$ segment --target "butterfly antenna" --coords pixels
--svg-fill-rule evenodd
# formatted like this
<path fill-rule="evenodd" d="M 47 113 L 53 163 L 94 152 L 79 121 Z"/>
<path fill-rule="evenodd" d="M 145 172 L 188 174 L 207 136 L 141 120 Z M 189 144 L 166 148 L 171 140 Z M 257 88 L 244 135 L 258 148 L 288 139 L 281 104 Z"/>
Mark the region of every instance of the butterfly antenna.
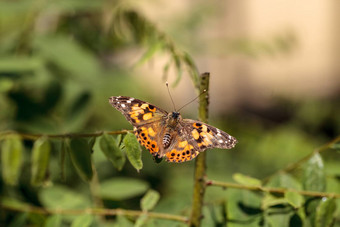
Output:
<path fill-rule="evenodd" d="M 176 110 L 176 108 L 173 100 L 170 92 L 168 82 L 166 82 L 167 90 L 171 100 L 174 110 L 175 112 Z"/>
<path fill-rule="evenodd" d="M 195 98 L 184 105 L 179 109 L 177 110 L 180 111 L 182 109 L 196 100 L 202 95 L 206 93 L 206 90 L 202 90 L 204 91 L 201 93 Z"/>

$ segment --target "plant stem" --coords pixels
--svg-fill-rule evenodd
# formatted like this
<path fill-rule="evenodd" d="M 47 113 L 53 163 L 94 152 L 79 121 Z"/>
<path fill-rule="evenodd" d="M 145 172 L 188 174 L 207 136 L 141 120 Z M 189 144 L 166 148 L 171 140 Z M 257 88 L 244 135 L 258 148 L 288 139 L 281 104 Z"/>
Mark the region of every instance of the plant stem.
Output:
<path fill-rule="evenodd" d="M 135 210 L 115 209 L 94 208 L 80 209 L 51 209 L 43 208 L 35 206 L 27 205 L 10 205 L 0 204 L 0 207 L 4 209 L 22 212 L 33 213 L 45 215 L 52 214 L 77 215 L 90 214 L 94 215 L 107 216 L 113 216 L 120 215 L 134 217 L 138 217 L 143 214 L 147 214 L 148 217 L 158 219 L 164 219 L 182 222 L 188 222 L 188 218 L 184 216 L 174 215 L 165 213 L 147 212 Z"/>
<path fill-rule="evenodd" d="M 316 197 L 340 198 L 340 194 L 335 193 L 331 193 L 312 191 L 305 191 L 292 189 L 280 188 L 272 188 L 259 186 L 243 185 L 234 183 L 217 181 L 211 180 L 207 180 L 206 183 L 207 186 L 218 186 L 226 188 L 234 188 L 248 190 L 266 192 L 283 194 L 287 192 L 295 192 L 301 195 L 311 196 Z"/>
<path fill-rule="evenodd" d="M 193 197 L 192 212 L 190 220 L 190 226 L 194 226 L 196 227 L 200 226 L 201 221 L 202 217 L 202 208 L 204 197 L 206 186 L 205 178 L 206 172 L 206 154 L 207 153 L 203 152 L 196 158 L 195 165 L 194 186 Z M 204 93 L 207 95 L 201 95 L 199 101 L 199 120 L 207 123 L 208 115 L 208 107 L 209 101 L 208 97 L 209 79 L 209 73 L 202 73 L 200 80 L 200 89 L 199 94 Z"/>

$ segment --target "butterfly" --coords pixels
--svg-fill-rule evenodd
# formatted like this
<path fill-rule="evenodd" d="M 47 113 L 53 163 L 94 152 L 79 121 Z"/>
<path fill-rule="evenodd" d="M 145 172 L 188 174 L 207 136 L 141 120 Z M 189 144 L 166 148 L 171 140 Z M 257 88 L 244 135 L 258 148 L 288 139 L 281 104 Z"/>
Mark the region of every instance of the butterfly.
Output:
<path fill-rule="evenodd" d="M 128 121 L 133 125 L 133 129 L 139 143 L 147 148 L 152 155 L 158 158 L 164 158 L 169 162 L 182 162 L 189 161 L 195 158 L 199 153 L 204 151 L 209 148 L 231 149 L 236 145 L 237 141 L 234 137 L 223 131 L 205 123 L 190 119 L 183 119 L 179 112 L 174 111 L 169 113 L 147 102 L 130 97 L 122 96 L 114 96 L 109 98 L 110 104 L 123 114 Z"/>

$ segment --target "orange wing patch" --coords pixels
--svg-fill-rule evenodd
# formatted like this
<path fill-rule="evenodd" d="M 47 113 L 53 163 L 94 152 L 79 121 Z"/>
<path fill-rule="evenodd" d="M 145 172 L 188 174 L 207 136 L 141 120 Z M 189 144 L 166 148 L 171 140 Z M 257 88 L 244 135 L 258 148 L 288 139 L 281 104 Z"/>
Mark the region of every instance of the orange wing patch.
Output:
<path fill-rule="evenodd" d="M 147 113 L 143 115 L 143 120 L 146 120 L 144 121 L 151 119 L 153 117 L 153 113 L 151 112 Z"/>
<path fill-rule="evenodd" d="M 196 129 L 193 129 L 192 134 L 197 143 L 198 147 L 203 149 L 209 147 L 213 145 L 213 141 L 212 141 L 214 138 L 213 132 L 207 127 L 207 125 L 199 123 L 194 123 L 193 126 Z"/>
<path fill-rule="evenodd" d="M 148 149 L 151 154 L 155 156 L 159 151 L 159 147 L 155 139 L 156 133 L 153 129 L 152 127 L 143 127 L 143 126 L 139 128 L 134 128 L 134 132 L 140 144 L 144 146 Z"/>
<path fill-rule="evenodd" d="M 180 141 L 182 142 L 178 142 L 177 146 L 173 149 L 170 151 L 166 153 L 166 158 L 168 162 L 182 162 L 189 161 L 196 157 L 199 153 L 199 151 L 195 150 L 193 146 L 187 143 L 189 142 L 186 141 Z"/>
<path fill-rule="evenodd" d="M 130 118 L 132 119 L 133 123 L 137 123 L 137 124 L 144 121 L 147 121 L 153 118 L 155 113 L 156 109 L 155 107 L 149 104 L 144 103 L 144 104 L 137 103 L 133 105 L 132 104 L 131 110 L 129 113 Z"/>

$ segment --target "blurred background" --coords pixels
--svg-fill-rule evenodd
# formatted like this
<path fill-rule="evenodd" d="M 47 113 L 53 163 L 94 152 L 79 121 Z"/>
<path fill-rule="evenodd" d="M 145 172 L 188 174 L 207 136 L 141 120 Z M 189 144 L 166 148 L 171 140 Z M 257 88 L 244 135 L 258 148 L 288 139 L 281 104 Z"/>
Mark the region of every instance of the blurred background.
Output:
<path fill-rule="evenodd" d="M 107 102 L 110 96 L 126 95 L 147 101 L 169 112 L 173 109 L 165 85 L 166 79 L 172 85 L 170 89 L 177 108 L 184 105 L 197 95 L 190 76 L 184 68 L 180 76 L 171 60 L 171 52 L 154 44 L 173 44 L 177 51 L 185 51 L 191 56 L 200 73 L 211 72 L 209 123 L 227 132 L 237 138 L 239 142 L 233 150 L 208 150 L 208 178 L 227 181 L 237 172 L 259 178 L 263 178 L 311 153 L 316 148 L 331 140 L 340 134 L 340 66 L 337 61 L 340 51 L 338 14 L 340 3 L 333 1 L 231 1 L 173 1 L 71 1 L 25 0 L 23 1 L 0 1 L 0 131 L 14 130 L 19 132 L 52 134 L 57 133 L 111 131 L 133 128 L 122 115 Z M 139 174 L 128 162 L 119 173 L 95 146 L 93 158 L 100 182 L 117 177 L 132 177 L 143 181 L 162 195 L 156 211 L 189 215 L 192 197 L 194 161 L 180 164 L 164 163 L 155 163 L 147 151 L 142 152 L 144 166 Z M 23 171 L 19 186 L 11 191 L 1 182 L 1 194 L 10 194 L 37 205 L 47 205 L 41 193 L 59 185 L 89 196 L 89 186 L 81 181 L 66 156 L 66 178 L 61 180 L 60 159 L 57 145 L 55 145 L 49 169 L 49 176 L 45 187 L 35 188 L 28 184 L 29 171 Z M 339 175 L 340 171 L 332 153 L 325 152 L 323 157 L 327 165 L 326 173 L 332 176 Z M 137 209 L 140 197 L 122 201 L 105 201 L 105 206 Z M 220 188 L 208 188 L 206 198 L 207 204 L 216 202 L 225 197 L 225 191 Z M 181 111 L 184 118 L 197 118 L 197 103 L 193 103 Z M 30 170 L 30 162 L 28 157 L 24 163 L 23 170 Z M 26 140 L 27 158 L 33 143 Z M 334 187 L 340 190 L 337 182 Z M 165 38 L 158 42 L 159 37 Z"/>

